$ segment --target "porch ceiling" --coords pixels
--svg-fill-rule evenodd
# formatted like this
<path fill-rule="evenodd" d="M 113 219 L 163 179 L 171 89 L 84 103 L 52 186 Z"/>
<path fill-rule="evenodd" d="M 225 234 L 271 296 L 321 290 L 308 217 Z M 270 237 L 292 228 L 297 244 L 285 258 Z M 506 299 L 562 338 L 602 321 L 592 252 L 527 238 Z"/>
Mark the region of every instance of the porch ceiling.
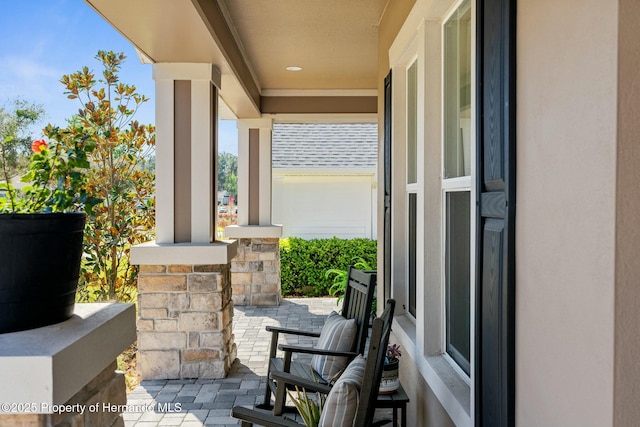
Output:
<path fill-rule="evenodd" d="M 261 113 L 303 112 L 374 113 L 377 84 L 377 27 L 387 0 L 135 0 L 84 0 L 128 39 L 151 62 L 202 62 L 215 64 L 222 72 L 222 89 L 220 94 L 227 106 L 239 117 L 255 117 Z M 287 66 L 301 66 L 303 71 L 286 71 Z M 317 97 L 325 98 L 319 104 Z"/>

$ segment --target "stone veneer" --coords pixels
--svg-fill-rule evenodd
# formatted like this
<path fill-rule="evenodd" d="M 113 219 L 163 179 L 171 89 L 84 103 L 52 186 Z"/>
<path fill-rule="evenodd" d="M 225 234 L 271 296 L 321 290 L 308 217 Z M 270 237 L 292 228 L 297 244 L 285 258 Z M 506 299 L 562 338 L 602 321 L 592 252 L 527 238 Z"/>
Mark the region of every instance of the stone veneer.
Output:
<path fill-rule="evenodd" d="M 229 265 L 141 265 L 138 279 L 139 303 L 139 317 L 137 322 L 138 338 L 138 369 L 142 379 L 225 378 L 237 352 L 232 333 L 233 303 L 231 299 L 230 272 Z"/>
<path fill-rule="evenodd" d="M 257 306 L 279 306 L 281 295 L 279 238 L 239 238 L 237 256 L 231 261 L 231 273 L 232 295 L 234 304 L 240 306 L 250 305 Z"/>
<path fill-rule="evenodd" d="M 64 404 L 74 409 L 51 414 L 27 414 L 23 413 L 19 414 L 0 414 L 0 426 L 58 427 L 66 427 L 70 426 L 79 427 L 89 426 L 124 427 L 124 422 L 121 414 L 126 404 L 126 387 L 123 373 L 117 370 L 117 365 L 115 360 Z M 74 408 L 85 408 L 82 414 Z M 34 401 L 33 405 L 40 405 Z"/>

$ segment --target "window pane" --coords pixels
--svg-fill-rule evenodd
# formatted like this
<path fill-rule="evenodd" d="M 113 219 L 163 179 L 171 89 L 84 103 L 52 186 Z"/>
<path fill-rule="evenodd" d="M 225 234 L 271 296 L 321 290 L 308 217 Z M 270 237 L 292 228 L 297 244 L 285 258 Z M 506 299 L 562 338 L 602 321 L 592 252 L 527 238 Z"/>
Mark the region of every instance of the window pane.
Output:
<path fill-rule="evenodd" d="M 471 14 L 470 1 L 466 0 L 462 4 L 445 24 L 444 31 L 444 178 L 450 178 L 470 175 L 471 165 L 471 123 L 470 119 L 471 93 Z"/>
<path fill-rule="evenodd" d="M 408 211 L 409 215 L 408 222 L 408 299 L 408 305 L 409 313 L 415 317 L 416 317 L 416 264 L 417 232 L 416 228 L 417 224 L 417 193 L 409 193 L 409 206 Z"/>
<path fill-rule="evenodd" d="M 469 375 L 470 359 L 470 191 L 450 192 L 446 194 L 446 263 L 445 267 L 447 304 L 447 352 L 461 367 Z"/>
<path fill-rule="evenodd" d="M 417 183 L 417 64 L 415 61 L 407 71 L 407 184 Z"/>

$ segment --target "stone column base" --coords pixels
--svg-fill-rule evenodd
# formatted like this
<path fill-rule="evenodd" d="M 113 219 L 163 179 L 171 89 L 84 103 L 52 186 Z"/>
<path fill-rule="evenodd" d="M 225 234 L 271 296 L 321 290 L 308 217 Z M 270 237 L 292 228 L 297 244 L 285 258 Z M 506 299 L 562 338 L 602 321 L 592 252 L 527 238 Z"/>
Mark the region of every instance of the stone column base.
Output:
<path fill-rule="evenodd" d="M 138 280 L 139 301 L 138 338 L 138 371 L 143 379 L 225 378 L 237 354 L 232 333 L 233 304 L 231 300 L 230 272 L 229 265 L 141 265 Z"/>
<path fill-rule="evenodd" d="M 231 272 L 232 296 L 234 304 L 240 306 L 250 305 L 259 306 L 275 306 L 279 305 L 281 297 L 279 238 L 240 238 L 238 242 L 238 251 L 236 256 L 231 262 Z"/>

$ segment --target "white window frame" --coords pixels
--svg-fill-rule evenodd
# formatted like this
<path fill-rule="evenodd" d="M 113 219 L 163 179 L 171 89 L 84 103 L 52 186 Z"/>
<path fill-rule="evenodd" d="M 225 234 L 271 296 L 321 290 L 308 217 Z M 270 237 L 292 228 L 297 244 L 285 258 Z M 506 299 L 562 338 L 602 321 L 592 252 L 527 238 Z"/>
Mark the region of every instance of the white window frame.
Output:
<path fill-rule="evenodd" d="M 394 316 L 404 316 L 414 325 L 420 321 L 422 308 L 419 283 L 423 280 L 420 269 L 416 268 L 416 316 L 409 314 L 409 289 L 408 278 L 409 274 L 408 251 L 409 224 L 408 219 L 409 193 L 416 194 L 417 215 L 416 220 L 416 260 L 423 258 L 423 221 L 420 207 L 423 202 L 422 180 L 424 175 L 423 162 L 424 150 L 423 143 L 424 137 L 419 118 L 423 115 L 424 109 L 421 95 L 424 91 L 424 84 L 421 80 L 424 57 L 419 54 L 420 41 L 415 36 L 405 47 L 401 60 L 394 67 L 392 84 L 393 88 L 392 131 L 392 207 L 394 211 L 392 217 L 392 280 L 391 295 L 397 302 Z M 415 63 L 417 67 L 417 111 L 418 123 L 416 132 L 417 154 L 416 182 L 408 184 L 407 135 L 408 124 L 407 103 L 408 86 L 407 75 L 409 68 Z M 402 211 L 397 210 L 401 207 Z"/>
<path fill-rule="evenodd" d="M 441 154 L 442 197 L 441 204 L 442 212 L 441 239 L 442 303 L 442 308 L 444 316 L 442 336 L 443 356 L 459 374 L 464 381 L 471 386 L 471 378 L 474 373 L 474 362 L 475 358 L 474 349 L 475 283 L 475 246 L 476 242 L 475 233 L 476 229 L 475 218 L 476 193 L 475 188 L 476 157 L 475 148 L 476 138 L 475 131 L 476 127 L 475 88 L 475 49 L 472 48 L 471 69 L 472 69 L 471 82 L 472 89 L 470 110 L 471 124 L 471 162 L 470 175 L 450 178 L 445 178 L 445 87 L 443 78 L 441 86 L 441 107 L 442 111 L 441 136 L 442 149 Z M 447 352 L 447 317 L 446 260 L 447 210 L 446 201 L 447 193 L 468 191 L 470 195 L 470 216 L 471 220 L 470 229 L 470 314 L 470 373 L 469 376 Z M 445 26 L 465 0 L 457 0 L 442 20 L 441 31 L 441 66 L 443 77 L 445 72 Z M 471 19 L 472 25 L 471 32 L 472 36 L 471 45 L 474 46 L 475 21 L 474 17 L 475 3 L 471 0 Z"/>
<path fill-rule="evenodd" d="M 443 25 L 460 5 L 463 0 L 452 0 L 445 14 L 441 2 L 437 8 L 417 1 L 389 50 L 389 62 L 393 71 L 392 146 L 393 213 L 392 218 L 392 296 L 397 302 L 394 320 L 393 340 L 402 346 L 412 366 L 429 386 L 435 396 L 456 426 L 474 426 L 474 379 L 475 375 L 474 314 L 474 267 L 470 266 L 472 284 L 470 292 L 471 307 L 470 320 L 471 342 L 470 376 L 464 373 L 446 354 L 446 340 L 444 286 L 444 238 L 440 235 L 446 231 L 443 222 L 446 218 L 441 214 L 445 196 L 444 192 L 462 188 L 469 189 L 471 214 L 470 234 L 475 240 L 475 131 L 475 72 L 471 78 L 471 156 L 472 168 L 470 176 L 443 180 L 443 99 Z M 418 58 L 418 142 L 417 225 L 416 318 L 411 317 L 403 305 L 408 302 L 406 279 L 407 241 L 408 225 L 400 222 L 408 220 L 408 207 L 405 135 L 406 119 L 406 69 Z M 475 47 L 475 0 L 471 0 L 472 37 L 471 44 Z M 470 258 L 472 264 L 475 259 L 475 244 L 472 240 Z M 475 70 L 475 49 L 472 49 L 472 66 Z"/>
<path fill-rule="evenodd" d="M 418 247 L 421 245 L 422 239 L 418 231 L 420 219 L 419 216 L 420 182 L 423 171 L 421 159 L 419 154 L 420 152 L 421 141 L 419 135 L 419 122 L 420 112 L 419 103 L 420 93 L 419 89 L 420 85 L 420 68 L 418 60 L 418 55 L 414 54 L 409 62 L 404 68 L 405 86 L 404 84 L 405 116 L 404 124 L 405 128 L 405 180 L 405 207 L 404 218 L 406 221 L 406 226 L 404 235 L 407 247 L 405 260 L 406 278 L 405 303 L 407 315 L 411 317 L 415 322 L 418 312 L 423 307 L 420 307 L 417 300 L 418 278 L 418 269 L 417 265 L 418 253 Z M 409 171 L 408 139 L 409 119 L 408 110 L 409 88 L 408 75 L 409 69 L 415 65 L 416 67 L 416 118 L 416 182 L 409 183 L 408 171 Z M 410 275 L 410 266 L 409 259 L 410 255 L 408 246 L 410 239 L 410 223 L 409 219 L 410 209 L 410 194 L 416 194 L 416 273 L 415 271 L 416 288 L 415 315 L 410 312 L 410 296 L 411 292 L 409 279 Z"/>
<path fill-rule="evenodd" d="M 447 194 L 455 192 L 470 192 L 470 204 L 472 212 L 470 217 L 472 220 L 470 226 L 470 263 L 470 328 L 470 336 L 471 340 L 470 345 L 471 352 L 470 361 L 470 369 L 473 373 L 474 361 L 474 350 L 473 339 L 474 331 L 473 327 L 474 323 L 474 306 L 475 260 L 472 256 L 475 252 L 474 246 L 475 244 L 475 210 L 472 209 L 475 205 L 473 194 L 468 186 L 456 186 L 450 183 L 446 187 L 443 183 L 442 196 L 442 223 L 441 227 L 442 233 L 441 244 L 442 242 L 441 255 L 442 287 L 442 296 L 441 307 L 443 315 L 442 330 L 442 341 L 443 357 L 466 383 L 471 386 L 471 374 L 468 375 L 451 356 L 447 353 L 447 317 L 446 260 L 447 209 L 446 202 Z M 470 181 L 470 177 L 463 177 L 467 180 Z"/>

